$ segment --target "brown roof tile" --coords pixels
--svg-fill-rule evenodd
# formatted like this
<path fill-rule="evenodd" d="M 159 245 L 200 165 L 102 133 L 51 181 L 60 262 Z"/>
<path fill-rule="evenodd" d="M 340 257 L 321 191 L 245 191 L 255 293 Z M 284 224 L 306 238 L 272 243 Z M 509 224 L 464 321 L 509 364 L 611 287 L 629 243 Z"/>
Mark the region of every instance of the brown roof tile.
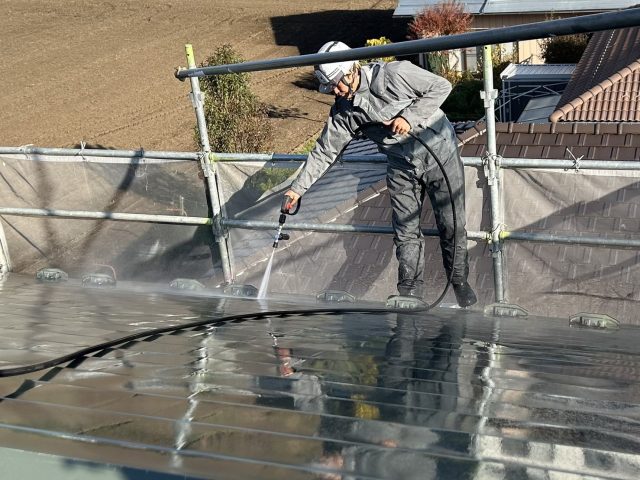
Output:
<path fill-rule="evenodd" d="M 507 123 L 509 124 L 503 123 L 505 124 L 497 124 L 496 127 L 501 129 L 501 131 L 507 131 L 515 133 L 529 133 L 529 124 L 523 123 Z"/>
<path fill-rule="evenodd" d="M 592 135 L 588 135 L 584 134 L 586 135 L 581 135 L 580 142 L 581 145 L 590 146 L 601 146 L 603 143 L 604 136 L 602 135 L 598 135 L 594 134 Z"/>
<path fill-rule="evenodd" d="M 618 123 L 611 124 L 607 123 L 597 123 L 595 129 L 595 133 L 598 134 L 616 134 L 620 133 L 620 124 Z"/>
<path fill-rule="evenodd" d="M 558 103 L 559 107 L 550 117 L 551 122 L 568 121 L 606 121 L 617 122 L 621 121 L 640 122 L 640 110 L 638 103 L 640 92 L 640 26 L 595 33 L 574 72 L 571 80 Z"/>
<path fill-rule="evenodd" d="M 535 145 L 524 145 L 522 155 L 526 158 L 542 158 L 543 154 L 544 147 Z"/>
<path fill-rule="evenodd" d="M 556 159 L 564 159 L 566 155 L 566 148 L 562 146 L 552 146 L 545 149 L 543 158 Z"/>
<path fill-rule="evenodd" d="M 628 123 L 620 125 L 620 133 L 633 134 L 640 134 L 640 124 L 629 124 Z"/>
<path fill-rule="evenodd" d="M 532 134 L 526 134 L 520 133 L 522 134 L 516 134 L 513 139 L 511 143 L 516 143 L 522 145 L 537 145 L 536 141 L 536 135 Z"/>
<path fill-rule="evenodd" d="M 640 160 L 638 156 L 635 148 L 618 148 L 615 154 L 617 160 L 623 161 L 627 161 Z"/>
<path fill-rule="evenodd" d="M 571 124 L 555 123 L 551 123 L 551 132 L 554 133 L 572 133 L 573 128 Z"/>
<path fill-rule="evenodd" d="M 532 122 L 530 129 L 530 133 L 554 133 L 553 129 L 553 124 L 547 123 L 539 123 L 533 124 Z"/>
<path fill-rule="evenodd" d="M 603 145 L 614 146 L 624 146 L 625 144 L 625 135 L 617 135 L 605 134 L 603 135 L 602 136 L 602 143 Z"/>
<path fill-rule="evenodd" d="M 576 145 L 580 145 L 580 139 L 585 137 L 580 135 L 574 134 L 561 134 L 563 135 L 559 135 L 559 139 L 558 143 L 561 145 L 567 145 L 565 146 Z"/>
<path fill-rule="evenodd" d="M 521 156 L 522 147 L 518 145 L 506 145 L 508 146 L 504 146 L 504 148 L 502 151 L 502 156 L 509 158 L 517 158 Z"/>
<path fill-rule="evenodd" d="M 543 134 L 539 133 L 535 135 L 535 143 L 539 145 L 546 145 L 550 146 L 557 145 L 558 143 L 558 139 L 559 135 L 555 134 Z"/>
<path fill-rule="evenodd" d="M 591 123 L 575 124 L 555 124 L 549 127 L 549 132 L 572 132 L 570 133 L 538 133 L 539 124 L 532 124 L 496 123 L 498 154 L 508 158 L 532 158 L 569 159 L 582 157 L 586 160 L 640 160 L 640 125 Z M 483 156 L 486 151 L 486 138 L 484 130 L 481 135 L 472 136 L 461 148 L 461 155 L 469 157 Z M 626 133 L 632 131 L 638 133 Z"/>
<path fill-rule="evenodd" d="M 604 160 L 616 160 L 614 157 L 614 150 L 617 150 L 612 147 L 593 147 L 590 151 L 590 156 L 595 159 Z"/>

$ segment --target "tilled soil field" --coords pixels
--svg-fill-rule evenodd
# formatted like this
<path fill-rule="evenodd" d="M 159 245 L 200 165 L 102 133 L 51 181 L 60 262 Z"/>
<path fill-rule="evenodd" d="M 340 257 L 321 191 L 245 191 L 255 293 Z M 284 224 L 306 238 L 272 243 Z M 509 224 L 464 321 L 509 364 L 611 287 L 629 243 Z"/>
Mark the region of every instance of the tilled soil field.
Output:
<path fill-rule="evenodd" d="M 192 42 L 198 63 L 224 43 L 230 43 L 248 60 L 263 59 L 314 52 L 327 40 L 338 39 L 360 47 L 366 39 L 386 35 L 396 41 L 404 38 L 404 26 L 392 20 L 394 0 L 336 0 L 321 2 L 306 0 L 283 1 L 279 0 L 5 0 L 0 3 L 0 70 L 0 146 L 30 145 L 64 147 L 82 144 L 112 148 L 143 148 L 149 150 L 193 150 L 194 113 L 188 97 L 189 85 L 174 78 L 175 67 L 185 65 L 184 44 Z M 254 91 L 268 107 L 277 134 L 271 149 L 277 152 L 289 152 L 305 142 L 321 128 L 332 99 L 314 91 L 309 68 L 257 72 L 251 75 Z"/>

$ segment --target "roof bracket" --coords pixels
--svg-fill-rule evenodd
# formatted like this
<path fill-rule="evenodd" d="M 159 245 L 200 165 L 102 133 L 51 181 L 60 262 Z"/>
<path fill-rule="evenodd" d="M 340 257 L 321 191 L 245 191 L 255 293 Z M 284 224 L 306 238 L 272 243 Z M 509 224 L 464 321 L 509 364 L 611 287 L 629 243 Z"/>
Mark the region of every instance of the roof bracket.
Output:
<path fill-rule="evenodd" d="M 619 321 L 612 317 L 606 314 L 588 313 L 582 312 L 584 313 L 578 313 L 570 317 L 569 322 L 570 326 L 574 327 L 595 329 L 602 330 L 618 330 L 620 326 Z"/>
<path fill-rule="evenodd" d="M 527 310 L 520 306 L 516 304 L 504 303 L 495 303 L 485 306 L 484 310 L 484 314 L 489 316 L 500 317 L 528 317 L 529 314 Z"/>

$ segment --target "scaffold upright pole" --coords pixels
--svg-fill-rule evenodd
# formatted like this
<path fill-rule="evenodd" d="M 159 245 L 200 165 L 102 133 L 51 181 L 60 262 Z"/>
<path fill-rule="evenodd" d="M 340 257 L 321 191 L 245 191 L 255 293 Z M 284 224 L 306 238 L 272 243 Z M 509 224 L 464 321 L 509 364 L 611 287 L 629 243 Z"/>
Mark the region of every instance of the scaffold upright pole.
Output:
<path fill-rule="evenodd" d="M 211 151 L 204 109 L 204 95 L 200 89 L 199 78 L 190 76 L 191 92 L 191 99 L 195 110 L 200 141 L 202 149 L 201 165 L 208 190 L 213 219 L 212 230 L 219 248 L 224 279 L 227 284 L 233 283 L 234 277 L 231 263 L 230 248 L 226 231 L 222 221 L 224 201 L 219 187 L 217 171 L 214 164 L 211 160 Z M 192 44 L 185 45 L 188 68 L 196 68 Z"/>
<path fill-rule="evenodd" d="M 497 152 L 495 117 L 495 101 L 497 97 L 497 90 L 494 89 L 493 80 L 492 50 L 490 44 L 483 48 L 483 61 L 484 91 L 480 93 L 484 101 L 487 137 L 487 153 L 485 157 L 485 169 L 489 187 L 491 214 L 491 248 L 493 263 L 495 302 L 505 302 L 504 262 L 503 244 L 500 234 L 503 228 L 501 205 L 501 187 L 499 168 L 499 158 Z"/>

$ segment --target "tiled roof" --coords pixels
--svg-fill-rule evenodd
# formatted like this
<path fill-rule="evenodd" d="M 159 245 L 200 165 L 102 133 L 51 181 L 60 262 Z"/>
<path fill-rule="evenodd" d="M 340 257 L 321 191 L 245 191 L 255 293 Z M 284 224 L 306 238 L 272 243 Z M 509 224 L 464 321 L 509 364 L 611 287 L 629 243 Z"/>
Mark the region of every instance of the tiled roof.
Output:
<path fill-rule="evenodd" d="M 517 158 L 573 159 L 572 155 L 576 157 L 583 156 L 583 159 L 604 160 L 640 160 L 640 124 L 626 123 L 609 124 L 605 123 L 580 123 L 566 124 L 560 123 L 540 124 L 496 123 L 498 152 L 502 157 Z M 462 157 L 482 156 L 486 150 L 486 131 L 483 123 L 459 136 L 462 143 Z"/>
<path fill-rule="evenodd" d="M 559 102 L 560 107 L 550 116 L 550 122 L 569 121 L 614 121 L 640 122 L 640 104 L 638 100 L 640 93 L 640 27 L 597 32 L 590 41 L 585 52 Z"/>

